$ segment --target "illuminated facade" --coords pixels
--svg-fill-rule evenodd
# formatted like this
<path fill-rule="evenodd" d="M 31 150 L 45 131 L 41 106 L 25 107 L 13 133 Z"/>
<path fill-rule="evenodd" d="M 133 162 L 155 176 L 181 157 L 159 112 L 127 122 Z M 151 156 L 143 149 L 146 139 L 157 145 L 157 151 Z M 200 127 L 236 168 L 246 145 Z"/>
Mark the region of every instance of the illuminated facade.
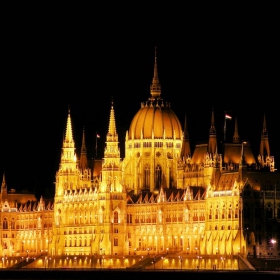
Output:
<path fill-rule="evenodd" d="M 1 201 L 1 234 L 0 255 L 5 256 L 21 256 L 43 254 L 54 256 L 100 255 L 105 256 L 131 256 L 147 254 L 155 255 L 179 252 L 189 255 L 236 255 L 240 253 L 245 256 L 249 253 L 256 254 L 267 252 L 268 226 L 264 229 L 262 221 L 257 213 L 262 213 L 262 219 L 276 220 L 275 228 L 270 232 L 279 241 L 280 199 L 280 176 L 275 170 L 274 158 L 270 153 L 265 117 L 261 137 L 260 152 L 258 159 L 254 157 L 249 143 L 241 143 L 238 132 L 237 118 L 232 143 L 224 142 L 220 148 L 217 140 L 214 115 L 212 110 L 208 142 L 196 145 L 195 150 L 191 152 L 186 118 L 183 127 L 168 102 L 164 102 L 161 96 L 161 86 L 158 78 L 157 61 L 155 56 L 154 75 L 150 90 L 150 96 L 133 118 L 125 139 L 125 157 L 121 160 L 113 103 L 111 104 L 108 130 L 103 161 L 96 160 L 93 167 L 88 163 L 85 142 L 85 130 L 83 134 L 81 152 L 78 158 L 73 136 L 70 109 L 68 113 L 65 137 L 63 143 L 60 164 L 56 176 L 54 199 L 49 201 L 42 199 L 37 202 L 35 196 L 23 193 L 19 194 L 13 189 L 8 193 L 5 174 L 3 178 L 0 197 Z M 272 191 L 268 189 L 265 180 L 275 187 Z M 251 193 L 256 193 L 260 196 L 252 201 Z M 254 214 L 248 214 L 253 208 Z M 265 196 L 270 192 L 274 195 Z"/>

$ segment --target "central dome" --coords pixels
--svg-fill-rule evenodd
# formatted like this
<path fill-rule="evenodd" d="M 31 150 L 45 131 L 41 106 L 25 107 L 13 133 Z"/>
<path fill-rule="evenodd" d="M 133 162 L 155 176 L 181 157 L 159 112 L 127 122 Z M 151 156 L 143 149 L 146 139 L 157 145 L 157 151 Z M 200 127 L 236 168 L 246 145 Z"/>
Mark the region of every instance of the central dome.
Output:
<path fill-rule="evenodd" d="M 159 82 L 158 76 L 157 65 L 157 57 L 155 54 L 154 75 L 153 80 L 150 89 L 151 96 L 147 102 L 141 104 L 141 109 L 137 112 L 132 121 L 128 133 L 128 139 L 182 139 L 183 135 L 182 127 L 180 122 L 178 118 L 171 108 L 169 103 L 164 103 L 161 97 L 161 86 Z"/>
<path fill-rule="evenodd" d="M 171 108 L 168 103 L 164 105 L 163 101 L 158 99 L 152 100 L 152 97 L 144 106 L 143 102 L 141 105 L 141 109 L 137 112 L 132 121 L 129 129 L 128 136 L 129 139 L 163 139 L 161 138 L 170 139 L 181 139 L 182 135 L 182 129 L 181 124 L 178 118 Z"/>

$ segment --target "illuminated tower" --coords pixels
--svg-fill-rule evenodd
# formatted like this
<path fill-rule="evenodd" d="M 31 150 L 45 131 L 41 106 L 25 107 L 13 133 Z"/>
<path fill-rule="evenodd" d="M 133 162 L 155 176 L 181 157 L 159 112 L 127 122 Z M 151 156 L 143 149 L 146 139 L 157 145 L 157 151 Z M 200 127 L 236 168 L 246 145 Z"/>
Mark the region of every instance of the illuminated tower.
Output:
<path fill-rule="evenodd" d="M 106 138 L 106 142 L 102 167 L 102 181 L 98 191 L 98 219 L 97 224 L 100 232 L 99 243 L 99 254 L 114 255 L 125 254 L 127 251 L 127 247 L 125 242 L 126 230 L 126 192 L 121 182 L 122 178 L 121 163 L 118 136 L 116 128 L 114 108 L 112 102 L 111 107 L 108 132 Z"/>
<path fill-rule="evenodd" d="M 91 184 L 90 170 L 87 167 L 85 141 L 83 132 L 83 137 L 81 153 L 81 158 L 78 165 L 75 144 L 73 137 L 71 117 L 69 109 L 68 113 L 65 136 L 63 142 L 59 169 L 56 174 L 55 196 L 54 201 L 55 201 L 53 223 L 53 230 L 54 238 L 51 239 L 49 250 L 51 254 L 58 255 L 67 254 L 71 255 L 80 254 L 88 254 L 92 251 L 90 245 L 92 236 L 87 232 L 90 232 L 89 224 L 92 214 L 90 210 L 90 206 L 85 198 L 94 196 Z"/>

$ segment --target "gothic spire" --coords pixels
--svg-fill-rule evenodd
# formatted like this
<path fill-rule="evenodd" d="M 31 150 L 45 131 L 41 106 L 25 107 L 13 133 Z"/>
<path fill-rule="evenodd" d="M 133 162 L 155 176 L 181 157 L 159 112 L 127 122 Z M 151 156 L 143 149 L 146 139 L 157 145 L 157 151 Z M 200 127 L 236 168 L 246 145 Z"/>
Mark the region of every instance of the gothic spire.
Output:
<path fill-rule="evenodd" d="M 70 112 L 70 107 L 68 110 L 67 124 L 66 127 L 66 131 L 65 135 L 64 144 L 68 144 L 72 146 L 73 142 L 74 143 L 73 139 L 72 126 Z"/>
<path fill-rule="evenodd" d="M 235 119 L 235 126 L 233 138 L 233 143 L 240 143 L 240 139 L 238 131 L 238 129 L 237 116 Z"/>
<path fill-rule="evenodd" d="M 155 46 L 155 55 L 154 70 L 154 74 L 151 86 L 150 87 L 150 92 L 153 99 L 160 97 L 161 93 L 161 86 L 159 82 L 158 74 L 157 63 L 157 50 Z"/>
<path fill-rule="evenodd" d="M 121 174 L 120 161 L 120 153 L 119 146 L 118 137 L 116 129 L 115 116 L 113 102 L 112 100 L 111 104 L 109 126 L 108 132 L 106 137 L 106 141 L 104 155 L 104 160 L 102 166 L 102 183 L 100 189 L 102 192 L 109 191 L 113 191 L 122 192 L 123 190 L 122 186 L 120 183 Z"/>
<path fill-rule="evenodd" d="M 70 111 L 70 107 L 68 110 L 68 115 L 67 120 L 65 137 L 63 143 L 62 153 L 61 157 L 62 161 L 67 162 L 72 162 L 72 161 L 76 162 L 75 145 L 74 139 L 73 138 L 72 125 Z"/>
<path fill-rule="evenodd" d="M 210 135 L 216 135 L 216 131 L 214 117 L 214 109 L 212 108 L 211 120 L 211 124 L 209 132 Z"/>
<path fill-rule="evenodd" d="M 114 110 L 113 101 L 111 101 L 111 105 L 110 116 L 109 122 L 108 135 L 111 136 L 117 136 L 116 128 L 115 119 L 115 115 Z"/>
<path fill-rule="evenodd" d="M 209 132 L 209 137 L 208 152 L 213 155 L 214 155 L 216 150 L 217 144 L 216 130 L 215 126 L 214 115 L 214 110 L 212 107 L 211 120 L 211 124 Z"/>
<path fill-rule="evenodd" d="M 80 159 L 79 164 L 79 168 L 83 170 L 87 168 L 88 167 L 87 158 L 87 151 L 85 143 L 85 128 L 83 128 L 82 142 L 81 151 Z"/>
<path fill-rule="evenodd" d="M 2 189 L 6 188 L 7 184 L 6 183 L 5 173 L 3 173 L 2 184 L 1 185 L 1 189 Z"/>
<path fill-rule="evenodd" d="M 263 124 L 263 126 L 261 136 L 260 153 L 261 157 L 270 156 L 270 150 L 268 137 L 268 133 L 266 123 L 266 117 L 264 113 Z"/>
<path fill-rule="evenodd" d="M 189 135 L 187 127 L 187 117 L 185 113 L 184 130 L 184 134 L 182 135 L 184 135 L 182 148 L 181 155 L 182 158 L 186 158 L 191 155 L 190 144 L 189 139 Z"/>

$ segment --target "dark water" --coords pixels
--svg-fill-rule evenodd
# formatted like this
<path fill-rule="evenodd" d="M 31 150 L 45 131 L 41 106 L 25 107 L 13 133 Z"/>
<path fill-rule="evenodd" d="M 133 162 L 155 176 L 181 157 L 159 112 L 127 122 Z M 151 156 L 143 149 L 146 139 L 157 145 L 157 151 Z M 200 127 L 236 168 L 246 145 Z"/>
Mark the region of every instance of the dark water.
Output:
<path fill-rule="evenodd" d="M 224 279 L 229 280 L 234 279 L 239 280 L 260 279 L 264 280 L 271 279 L 280 279 L 280 271 L 221 271 L 212 271 L 199 270 L 195 271 L 167 270 L 162 271 L 152 270 L 97 270 L 93 269 L 85 270 L 63 269 L 54 269 L 56 270 L 48 269 L 47 270 L 41 269 L 19 269 L 15 270 L 7 269 L 0 269 L 0 280 L 17 280 L 15 279 L 27 280 L 36 279 L 41 280 L 53 280 L 57 279 L 64 280 L 68 280 L 73 279 L 77 280 L 96 279 L 102 280 L 111 279 L 127 279 L 136 280 L 136 278 L 146 279 L 154 279 L 158 278 L 158 280 L 167 278 L 179 280 L 180 279 L 189 280 L 193 279 L 197 280 L 206 279 L 215 279 L 223 277 Z"/>

